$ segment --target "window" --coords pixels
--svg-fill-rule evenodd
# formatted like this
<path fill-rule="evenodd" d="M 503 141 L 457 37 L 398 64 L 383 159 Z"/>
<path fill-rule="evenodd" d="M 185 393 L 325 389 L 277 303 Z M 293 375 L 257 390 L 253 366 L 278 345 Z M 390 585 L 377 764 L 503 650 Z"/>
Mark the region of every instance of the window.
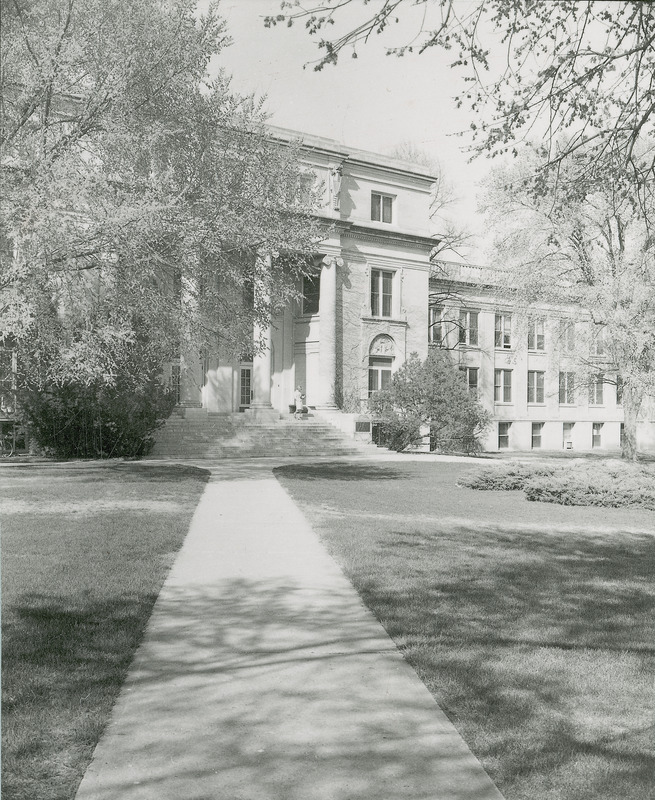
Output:
<path fill-rule="evenodd" d="M 563 353 L 570 354 L 574 352 L 575 346 L 575 323 L 570 320 L 560 320 L 559 327 L 559 338 L 560 348 Z"/>
<path fill-rule="evenodd" d="M 368 387 L 368 392 L 369 396 L 376 391 L 385 389 L 389 386 L 391 379 L 393 357 L 371 356 L 369 360 Z"/>
<path fill-rule="evenodd" d="M 478 346 L 478 311 L 460 310 L 459 317 L 459 343 L 464 345 L 473 346 Z"/>
<path fill-rule="evenodd" d="M 625 425 L 624 423 L 620 423 L 620 447 L 623 448 L 625 444 Z"/>
<path fill-rule="evenodd" d="M 571 405 L 575 403 L 575 390 L 574 386 L 575 382 L 575 373 L 571 372 L 559 372 L 559 404 L 564 405 Z"/>
<path fill-rule="evenodd" d="M 544 333 L 545 324 L 543 319 L 534 319 L 529 321 L 528 332 L 528 349 L 542 351 L 545 349 L 545 331 Z"/>
<path fill-rule="evenodd" d="M 476 367 L 460 366 L 459 369 L 464 374 L 469 392 L 473 397 L 478 397 L 478 377 L 479 369 Z"/>
<path fill-rule="evenodd" d="M 603 374 L 597 374 L 594 378 L 589 388 L 589 404 L 594 405 L 603 405 L 603 394 L 604 378 Z"/>
<path fill-rule="evenodd" d="M 544 422 L 532 422 L 531 441 L 531 445 L 532 449 L 537 449 L 541 448 L 542 444 L 542 431 L 544 426 Z"/>
<path fill-rule="evenodd" d="M 507 449 L 509 446 L 509 437 L 511 422 L 498 422 L 498 449 Z"/>
<path fill-rule="evenodd" d="M 563 422 L 563 449 L 573 449 L 573 435 L 574 427 L 575 423 L 571 422 Z"/>
<path fill-rule="evenodd" d="M 596 328 L 592 333 L 591 354 L 594 356 L 603 356 L 607 355 L 607 336 L 605 326 L 596 326 Z"/>
<path fill-rule="evenodd" d="M 372 316 L 387 317 L 391 317 L 392 313 L 392 286 L 394 273 L 390 271 L 385 271 L 377 269 L 373 269 L 371 273 L 371 312 Z"/>
<path fill-rule="evenodd" d="M 303 277 L 302 315 L 313 315 L 318 314 L 319 310 L 320 286 L 320 274 Z"/>
<path fill-rule="evenodd" d="M 544 397 L 544 381 L 545 373 L 542 371 L 528 371 L 527 403 L 533 403 L 542 404 L 545 402 Z"/>
<path fill-rule="evenodd" d="M 444 311 L 443 307 L 439 306 L 432 306 L 428 308 L 429 314 L 428 342 L 434 344 L 444 345 L 446 334 L 443 317 Z"/>
<path fill-rule="evenodd" d="M 504 369 L 496 369 L 494 372 L 494 401 L 496 402 L 511 403 L 512 383 L 512 370 Z"/>
<path fill-rule="evenodd" d="M 371 220 L 386 223 L 392 223 L 392 214 L 393 198 L 394 197 L 375 192 L 371 192 Z"/>
<path fill-rule="evenodd" d="M 594 422 L 592 425 L 592 448 L 597 448 L 602 446 L 602 435 L 603 423 L 599 422 Z"/>
<path fill-rule="evenodd" d="M 16 399 L 15 395 L 16 383 L 16 351 L 8 347 L 0 347 L 0 416 L 2 416 L 14 413 L 16 406 Z"/>
<path fill-rule="evenodd" d="M 497 348 L 510 349 L 512 345 L 511 342 L 511 315 L 501 313 L 495 315 L 495 347 Z"/>

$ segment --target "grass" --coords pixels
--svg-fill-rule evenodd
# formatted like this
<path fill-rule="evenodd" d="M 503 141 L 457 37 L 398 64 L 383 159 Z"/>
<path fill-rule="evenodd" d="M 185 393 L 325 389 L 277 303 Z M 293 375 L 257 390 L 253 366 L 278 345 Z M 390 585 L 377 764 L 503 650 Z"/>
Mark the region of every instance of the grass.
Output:
<path fill-rule="evenodd" d="M 69 800 L 73 798 L 123 681 L 134 652 L 141 639 L 155 599 L 185 535 L 207 475 L 200 469 L 108 462 L 15 466 L 0 471 L 0 515 L 2 519 L 3 769 L 3 797 L 7 800 Z"/>
<path fill-rule="evenodd" d="M 568 462 L 541 460 L 534 462 L 510 461 L 476 470 L 462 479 L 462 484 L 474 489 L 485 490 L 524 490 L 528 500 L 572 505 L 614 507 L 640 507 L 655 511 L 655 463 L 645 464 L 629 463 L 615 460 L 593 461 L 578 459 Z"/>
<path fill-rule="evenodd" d="M 305 510 L 326 545 L 488 771 L 508 800 L 644 800 L 651 797 L 655 760 L 653 740 L 652 688 L 655 671 L 655 514 L 642 509 L 586 508 L 529 503 L 521 492 L 479 492 L 457 485 L 471 467 L 463 464 L 406 462 L 389 465 L 322 465 L 279 468 L 275 474 Z"/>

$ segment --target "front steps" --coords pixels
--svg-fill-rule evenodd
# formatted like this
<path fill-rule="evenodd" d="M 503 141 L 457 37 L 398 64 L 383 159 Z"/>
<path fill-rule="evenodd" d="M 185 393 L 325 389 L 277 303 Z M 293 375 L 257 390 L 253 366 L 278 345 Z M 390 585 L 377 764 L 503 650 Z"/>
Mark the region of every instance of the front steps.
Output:
<path fill-rule="evenodd" d="M 347 435 L 326 422 L 310 415 L 303 419 L 295 419 L 291 416 L 275 420 L 259 419 L 247 414 L 215 414 L 194 410 L 193 415 L 185 416 L 175 412 L 156 435 L 156 443 L 150 454 L 151 458 L 182 458 L 225 459 L 229 458 L 305 456 L 309 457 L 332 456 L 350 456 L 376 452 L 376 446 L 355 442 Z"/>

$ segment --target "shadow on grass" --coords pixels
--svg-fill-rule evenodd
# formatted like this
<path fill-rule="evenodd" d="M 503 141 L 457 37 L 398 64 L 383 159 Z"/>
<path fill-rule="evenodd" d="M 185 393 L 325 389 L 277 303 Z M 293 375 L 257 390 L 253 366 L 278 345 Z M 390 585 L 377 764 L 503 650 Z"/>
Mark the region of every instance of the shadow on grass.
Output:
<path fill-rule="evenodd" d="M 538 536 L 497 526 L 456 527 L 428 532 L 420 530 L 390 530 L 378 538 L 369 557 L 349 566 L 351 576 L 360 593 L 467 739 L 508 798 L 555 797 L 591 800 L 616 798 L 646 800 L 650 795 L 655 764 L 650 696 L 655 666 L 655 538 L 647 535 L 592 536 L 569 531 Z M 556 794 L 541 793 L 545 784 L 555 788 Z"/>
<path fill-rule="evenodd" d="M 345 582 L 336 589 L 333 581 L 299 585 L 285 579 L 225 580 L 217 584 L 181 588 L 169 587 L 160 597 L 149 635 L 136 655 L 123 695 L 78 796 L 83 800 L 130 800 L 147 797 L 264 797 L 299 800 L 320 796 L 356 800 L 418 800 L 430 795 L 434 785 L 452 785 L 452 800 L 483 800 L 495 797 L 485 777 L 460 741 L 444 728 L 436 709 L 414 683 L 408 692 L 405 668 L 394 647 L 365 613 Z M 92 683 L 106 681 L 114 669 L 112 639 L 129 626 L 132 613 L 121 604 L 72 610 L 34 596 L 23 598 L 16 611 L 26 631 L 13 641 L 34 666 L 54 636 L 63 642 L 49 656 L 61 671 L 55 685 L 41 687 L 44 706 L 53 690 L 61 692 L 62 702 L 83 703 Z M 54 798 L 55 794 L 22 793 L 24 798 Z M 110 632 L 97 640 L 92 632 L 105 628 Z"/>
<path fill-rule="evenodd" d="M 285 477 L 308 481 L 318 480 L 355 481 L 363 480 L 376 481 L 407 479 L 408 475 L 404 470 L 376 464 L 363 463 L 331 462 L 332 463 L 304 464 L 294 464 L 277 467 L 273 471 L 279 479 Z"/>
<path fill-rule="evenodd" d="M 36 594 L 19 595 L 3 615 L 2 647 L 3 699 L 3 796 L 10 800 L 64 800 L 72 797 L 126 675 L 134 652 L 142 635 L 157 595 L 137 595 L 126 600 L 95 601 L 84 597 L 50 597 Z"/>
<path fill-rule="evenodd" d="M 209 470 L 194 466 L 179 464 L 162 465 L 145 462 L 99 461 L 53 462 L 47 463 L 41 462 L 13 464 L 2 472 L 3 479 L 21 476 L 45 478 L 51 473 L 58 480 L 74 479 L 76 483 L 96 483 L 111 479 L 121 479 L 131 482 L 181 482 L 190 478 L 207 481 L 210 475 Z"/>

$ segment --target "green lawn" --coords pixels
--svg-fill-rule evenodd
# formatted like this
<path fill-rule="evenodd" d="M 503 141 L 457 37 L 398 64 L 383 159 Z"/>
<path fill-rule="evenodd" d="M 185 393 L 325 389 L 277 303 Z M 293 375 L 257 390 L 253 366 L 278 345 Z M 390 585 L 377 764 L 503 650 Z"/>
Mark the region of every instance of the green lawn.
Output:
<path fill-rule="evenodd" d="M 182 543 L 208 474 L 200 469 L 123 463 L 80 463 L 0 467 L 0 518 L 2 522 L 2 672 L 3 694 L 2 718 L 3 796 L 7 800 L 68 800 L 73 797 L 112 707 L 168 569 Z"/>
<path fill-rule="evenodd" d="M 279 468 L 276 475 L 305 511 L 329 549 L 509 800 L 651 800 L 655 773 L 653 689 L 655 663 L 655 513 L 642 509 L 586 508 L 527 502 L 522 492 L 478 491 L 457 485 L 457 480 L 473 467 L 463 463 L 396 462 L 376 465 L 320 465 Z"/>

